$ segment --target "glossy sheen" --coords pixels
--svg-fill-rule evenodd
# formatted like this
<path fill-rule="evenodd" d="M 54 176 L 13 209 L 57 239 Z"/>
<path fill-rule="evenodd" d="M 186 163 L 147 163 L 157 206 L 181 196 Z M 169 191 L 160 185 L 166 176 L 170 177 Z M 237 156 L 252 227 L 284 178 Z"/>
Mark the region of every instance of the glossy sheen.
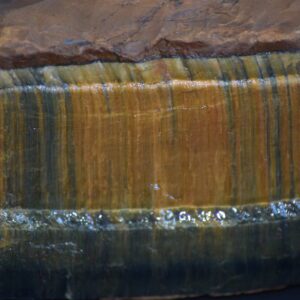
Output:
<path fill-rule="evenodd" d="M 0 150 L 0 206 L 6 207 L 73 209 L 77 208 L 94 209 L 149 208 L 188 206 L 192 207 L 266 203 L 276 200 L 300 197 L 300 158 L 299 53 L 291 54 L 266 54 L 254 56 L 213 59 L 165 59 L 136 64 L 126 63 L 96 63 L 81 66 L 47 67 L 36 69 L 20 69 L 0 72 Z"/>
<path fill-rule="evenodd" d="M 220 295 L 277 288 L 299 283 L 300 273 L 300 199 L 281 201 L 267 205 L 255 205 L 193 209 L 182 208 L 154 210 L 80 211 L 36 210 L 8 209 L 0 211 L 0 276 L 0 296 L 4 299 L 10 298 L 59 299 L 96 299 L 104 297 L 175 297 L 203 295 L 203 294 Z"/>
<path fill-rule="evenodd" d="M 276 288 L 299 283 L 300 273 L 300 88 L 299 73 L 300 53 L 269 53 L 250 56 L 221 58 L 180 58 L 160 59 L 139 63 L 109 63 L 99 62 L 78 66 L 51 66 L 0 71 L 0 298 L 98 299 L 102 297 L 183 296 L 230 294 Z"/>

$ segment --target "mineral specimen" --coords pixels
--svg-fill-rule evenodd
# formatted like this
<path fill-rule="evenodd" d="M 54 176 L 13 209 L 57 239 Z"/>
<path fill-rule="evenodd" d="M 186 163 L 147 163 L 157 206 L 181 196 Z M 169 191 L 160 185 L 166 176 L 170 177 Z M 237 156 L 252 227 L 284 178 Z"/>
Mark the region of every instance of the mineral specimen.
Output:
<path fill-rule="evenodd" d="M 132 297 L 221 295 L 276 288 L 300 283 L 300 82 L 299 1 L 273 1 L 270 10 L 263 1 L 66 1 L 10 1 L 0 4 L 0 104 L 0 298 L 93 299 L 105 297 Z"/>

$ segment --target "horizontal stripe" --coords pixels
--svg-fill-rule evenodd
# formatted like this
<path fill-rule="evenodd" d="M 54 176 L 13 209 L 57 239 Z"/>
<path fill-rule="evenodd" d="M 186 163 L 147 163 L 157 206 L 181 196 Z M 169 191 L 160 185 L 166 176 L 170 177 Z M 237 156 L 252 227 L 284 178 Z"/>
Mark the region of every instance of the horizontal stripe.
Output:
<path fill-rule="evenodd" d="M 168 230 L 192 227 L 229 227 L 276 222 L 283 220 L 300 219 L 300 199 L 292 199 L 272 202 L 267 205 L 248 205 L 225 207 L 206 207 L 200 208 L 190 207 L 186 207 L 152 210 L 143 209 L 119 210 L 103 210 L 99 211 L 95 210 L 74 210 L 12 209 L 4 209 L 0 210 L 0 231 L 9 229 L 22 230 L 28 230 L 33 232 L 41 230 L 85 230 L 89 231 L 100 230 L 122 230 L 160 229 Z"/>
<path fill-rule="evenodd" d="M 167 210 L 153 212 L 149 211 L 102 211 L 94 212 L 31 210 L 1 210 L 0 240 L 0 275 L 3 283 L 0 287 L 0 294 L 9 298 L 24 297 L 24 289 L 33 298 L 65 298 L 66 290 L 72 294 L 71 299 L 152 296 L 225 294 L 276 288 L 288 285 L 299 284 L 300 273 L 299 262 L 300 245 L 299 232 L 300 221 L 299 198 L 292 201 L 279 201 L 266 206 L 254 206 L 197 210 Z"/>

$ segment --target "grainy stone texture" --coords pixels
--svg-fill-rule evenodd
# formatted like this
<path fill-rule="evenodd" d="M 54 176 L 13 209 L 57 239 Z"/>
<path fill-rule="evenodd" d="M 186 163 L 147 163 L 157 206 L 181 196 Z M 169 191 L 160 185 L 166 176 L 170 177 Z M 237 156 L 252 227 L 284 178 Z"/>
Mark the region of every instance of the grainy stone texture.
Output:
<path fill-rule="evenodd" d="M 242 55 L 268 51 L 296 50 L 300 48 L 300 20 L 299 16 L 300 0 L 273 0 L 269 1 L 253 0 L 148 0 L 84 0 L 63 0 L 19 1 L 0 1 L 0 67 L 8 68 L 54 64 L 67 64 L 88 62 L 99 59 L 109 60 L 136 61 L 159 56 L 189 55 L 214 56 Z"/>

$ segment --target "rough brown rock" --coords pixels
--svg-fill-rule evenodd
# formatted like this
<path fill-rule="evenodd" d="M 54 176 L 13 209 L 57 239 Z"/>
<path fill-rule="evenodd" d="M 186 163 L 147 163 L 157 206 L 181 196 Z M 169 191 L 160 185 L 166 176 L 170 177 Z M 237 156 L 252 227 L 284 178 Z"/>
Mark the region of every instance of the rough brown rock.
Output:
<path fill-rule="evenodd" d="M 185 55 L 216 56 L 241 55 L 267 51 L 273 51 L 296 50 L 300 49 L 300 20 L 299 16 L 300 0 L 274 0 L 270 1 L 252 0 L 142 0 L 83 0 L 28 0 L 22 1 L 12 0 L 0 2 L 0 68 L 9 68 L 55 64 L 68 64 L 89 62 L 97 59 L 108 60 L 135 61 L 161 56 Z"/>

